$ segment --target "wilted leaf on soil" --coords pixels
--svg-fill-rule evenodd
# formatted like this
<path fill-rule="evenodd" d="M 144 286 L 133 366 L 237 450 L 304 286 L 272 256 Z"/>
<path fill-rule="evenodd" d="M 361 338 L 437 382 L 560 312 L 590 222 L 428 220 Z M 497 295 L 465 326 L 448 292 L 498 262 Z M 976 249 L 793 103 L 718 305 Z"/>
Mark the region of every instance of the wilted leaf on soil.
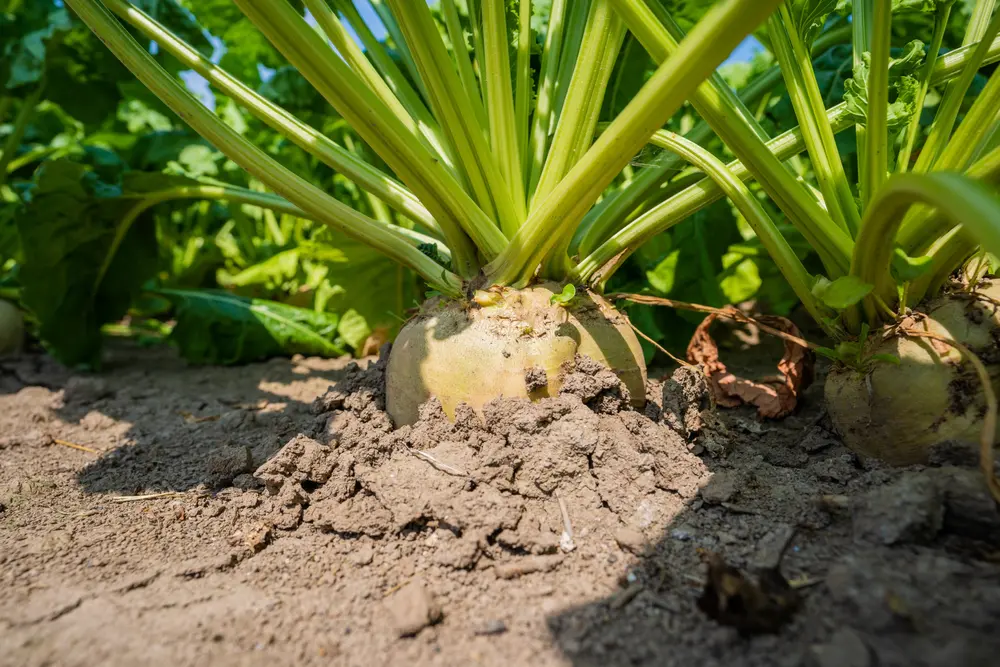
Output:
<path fill-rule="evenodd" d="M 775 633 L 794 616 L 800 605 L 799 596 L 777 568 L 762 570 L 756 582 L 751 581 L 740 571 L 730 565 L 718 554 L 710 552 L 707 556 L 708 564 L 708 574 L 702 596 L 698 599 L 698 607 L 707 615 L 721 624 L 734 627 L 744 636 L 755 634 Z"/>
<path fill-rule="evenodd" d="M 710 333 L 710 327 L 720 315 L 711 313 L 698 327 L 688 346 L 687 357 L 690 362 L 701 365 L 708 378 L 716 403 L 725 407 L 735 407 L 747 402 L 756 406 L 761 417 L 776 418 L 784 417 L 794 410 L 799 392 L 811 382 L 813 374 L 813 355 L 808 349 L 788 340 L 784 341 L 784 354 L 777 367 L 780 375 L 754 380 L 740 377 L 730 372 L 720 358 L 718 347 Z M 788 319 L 776 316 L 760 316 L 756 319 L 761 323 L 797 337 L 799 332 L 796 326 Z M 737 311 L 730 305 L 727 310 Z"/>

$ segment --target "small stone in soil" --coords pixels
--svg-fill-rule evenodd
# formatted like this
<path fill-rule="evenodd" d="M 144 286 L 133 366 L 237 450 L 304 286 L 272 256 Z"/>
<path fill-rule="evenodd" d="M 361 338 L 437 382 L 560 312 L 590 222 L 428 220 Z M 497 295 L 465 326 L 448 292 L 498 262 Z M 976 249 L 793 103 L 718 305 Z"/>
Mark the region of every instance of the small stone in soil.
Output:
<path fill-rule="evenodd" d="M 835 632 L 828 643 L 812 647 L 812 655 L 814 667 L 868 667 L 871 663 L 871 655 L 869 649 L 857 632 L 850 628 L 844 627 Z"/>
<path fill-rule="evenodd" d="M 563 559 L 563 555 L 541 555 L 533 556 L 521 557 L 512 562 L 495 566 L 494 570 L 499 578 L 506 579 L 514 579 L 527 574 L 552 570 L 560 564 Z"/>
<path fill-rule="evenodd" d="M 647 550 L 647 543 L 644 535 L 640 532 L 631 528 L 623 527 L 616 531 L 614 537 L 618 545 L 624 550 L 637 555 L 643 555 Z"/>
<path fill-rule="evenodd" d="M 263 483 L 258 480 L 250 473 L 242 473 L 232 479 L 232 486 L 238 489 L 245 490 L 257 490 L 263 488 Z"/>
<path fill-rule="evenodd" d="M 507 632 L 507 627 L 504 621 L 497 619 L 488 621 L 475 629 L 474 629 L 473 634 L 481 636 L 499 635 Z"/>
<path fill-rule="evenodd" d="M 272 527 L 266 524 L 262 524 L 252 528 L 247 532 L 245 542 L 248 547 L 254 552 L 260 552 L 272 541 Z"/>
<path fill-rule="evenodd" d="M 852 515 L 855 537 L 860 540 L 889 545 L 911 542 L 925 542 L 933 539 L 942 528 L 944 515 L 944 495 L 939 487 L 929 475 L 914 473 L 906 473 L 893 484 L 867 493 L 854 499 L 852 505 Z"/>
<path fill-rule="evenodd" d="M 719 504 L 730 501 L 735 495 L 737 490 L 737 484 L 736 480 L 732 474 L 724 471 L 714 473 L 705 486 L 701 488 L 701 496 L 707 503 L 714 504 Z"/>
<path fill-rule="evenodd" d="M 213 486 L 223 486 L 231 484 L 236 477 L 253 470 L 252 455 L 248 446 L 227 446 L 219 448 L 212 452 L 207 463 L 207 477 L 206 482 Z"/>
<path fill-rule="evenodd" d="M 70 379 L 67 383 L 63 391 L 63 399 L 66 404 L 71 404 L 73 403 L 85 405 L 109 396 L 113 393 L 105 381 L 99 378 L 77 376 Z"/>
<path fill-rule="evenodd" d="M 1000 513 L 980 470 L 952 467 L 943 467 L 926 472 L 937 482 L 944 495 L 945 510 L 943 526 L 946 531 L 959 535 L 996 544 L 1000 543 Z"/>
<path fill-rule="evenodd" d="M 398 636 L 403 637 L 413 636 L 417 634 L 423 629 L 440 621 L 443 616 L 442 609 L 432 593 L 427 588 L 422 580 L 417 580 L 408 584 L 388 598 L 385 603 L 387 610 L 392 618 L 393 626 Z"/>
<path fill-rule="evenodd" d="M 368 545 L 362 545 L 352 552 L 349 558 L 352 563 L 357 566 L 364 566 L 370 564 L 374 558 L 374 551 L 372 547 Z"/>
<path fill-rule="evenodd" d="M 930 447 L 928 457 L 930 466 L 951 466 L 975 468 L 979 465 L 979 453 L 977 444 L 962 440 L 949 439 L 938 443 Z"/>

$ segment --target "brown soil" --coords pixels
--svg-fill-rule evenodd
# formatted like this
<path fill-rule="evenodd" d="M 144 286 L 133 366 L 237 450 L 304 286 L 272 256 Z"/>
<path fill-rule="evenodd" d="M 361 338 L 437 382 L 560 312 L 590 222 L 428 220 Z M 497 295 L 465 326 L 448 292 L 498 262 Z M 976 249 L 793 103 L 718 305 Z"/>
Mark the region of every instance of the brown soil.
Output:
<path fill-rule="evenodd" d="M 0 365 L 0 665 L 724 665 L 911 666 L 994 665 L 1000 638 L 1000 515 L 975 470 L 975 455 L 962 443 L 946 443 L 935 450 L 935 466 L 894 471 L 856 460 L 829 431 L 820 401 L 822 378 L 806 393 L 800 412 L 779 422 L 760 422 L 749 409 L 714 413 L 699 375 L 681 370 L 664 383 L 650 381 L 646 411 L 633 412 L 620 385 L 581 359 L 558 398 L 494 402 L 481 421 L 468 410 L 452 426 L 432 404 L 414 426 L 393 431 L 384 411 L 382 366 L 299 358 L 234 369 L 189 369 L 165 351 L 115 349 L 101 378 L 75 376 L 42 357 L 25 356 Z M 746 636 L 700 611 L 708 551 L 746 572 L 780 570 L 792 585 L 767 604 L 798 600 L 790 621 L 776 633 Z M 727 615 L 746 626 L 768 620 L 756 589 L 726 592 Z"/>

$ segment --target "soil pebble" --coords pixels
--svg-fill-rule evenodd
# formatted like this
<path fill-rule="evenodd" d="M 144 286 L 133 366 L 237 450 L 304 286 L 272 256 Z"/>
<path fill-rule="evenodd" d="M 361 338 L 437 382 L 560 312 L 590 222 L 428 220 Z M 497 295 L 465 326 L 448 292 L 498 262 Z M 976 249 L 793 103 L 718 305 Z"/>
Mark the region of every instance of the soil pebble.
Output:
<path fill-rule="evenodd" d="M 738 482 L 733 474 L 725 471 L 721 471 L 712 475 L 705 486 L 701 487 L 701 496 L 704 501 L 711 504 L 719 504 L 730 501 L 736 494 L 738 490 Z"/>
<path fill-rule="evenodd" d="M 531 367 L 525 373 L 525 381 L 526 389 L 529 394 L 546 387 L 548 383 L 547 375 L 544 369 L 539 367 Z"/>
<path fill-rule="evenodd" d="M 944 517 L 944 495 L 939 485 L 930 476 L 909 471 L 891 485 L 871 491 L 854 499 L 852 510 L 854 533 L 856 539 L 888 545 L 913 542 L 927 542 L 934 538 L 942 528 Z"/>
<path fill-rule="evenodd" d="M 844 627 L 837 630 L 826 644 L 813 647 L 812 652 L 815 667 L 870 667 L 872 663 L 871 651 L 859 634 L 852 629 Z"/>
<path fill-rule="evenodd" d="M 648 545 L 645 536 L 639 531 L 632 528 L 622 527 L 615 531 L 614 538 L 618 545 L 624 550 L 636 555 L 642 555 L 648 550 Z"/>
<path fill-rule="evenodd" d="M 416 635 L 423 629 L 440 621 L 443 616 L 443 611 L 435 597 L 422 580 L 415 580 L 394 593 L 384 602 L 392 621 L 393 627 L 399 637 L 407 637 Z"/>
<path fill-rule="evenodd" d="M 246 446 L 225 446 L 217 449 L 210 454 L 207 464 L 207 474 L 206 483 L 215 487 L 229 486 L 234 482 L 235 478 L 253 470 L 253 462 L 251 450 Z"/>
<path fill-rule="evenodd" d="M 474 629 L 473 634 L 480 636 L 500 635 L 507 632 L 507 626 L 505 622 L 497 619 L 488 621 Z"/>

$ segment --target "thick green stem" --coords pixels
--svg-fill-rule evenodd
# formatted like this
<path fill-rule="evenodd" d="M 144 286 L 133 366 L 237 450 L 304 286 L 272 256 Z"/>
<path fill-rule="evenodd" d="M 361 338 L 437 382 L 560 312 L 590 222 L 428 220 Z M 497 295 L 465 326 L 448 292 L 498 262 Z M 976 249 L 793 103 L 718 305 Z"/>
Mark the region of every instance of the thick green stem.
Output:
<path fill-rule="evenodd" d="M 477 124 L 488 134 L 488 118 L 486 113 L 481 90 L 472 65 L 472 61 L 461 20 L 454 0 L 441 0 L 441 8 L 449 38 L 452 44 L 454 58 L 457 64 L 460 79 L 476 115 Z"/>
<path fill-rule="evenodd" d="M 437 221 L 420 201 L 400 183 L 362 160 L 327 137 L 275 104 L 255 92 L 182 41 L 162 25 L 124 0 L 103 0 L 106 6 L 189 68 L 203 76 L 219 90 L 245 108 L 255 117 L 333 169 L 341 173 L 397 210 L 438 235 L 442 234 Z"/>
<path fill-rule="evenodd" d="M 369 0 L 379 18 L 396 48 L 398 56 L 423 95 L 427 97 L 427 91 L 424 87 L 410 49 L 392 12 L 386 5 L 387 0 Z M 359 23 L 365 23 L 361 19 Z"/>
<path fill-rule="evenodd" d="M 562 38 L 561 56 L 556 81 L 555 100 L 548 122 L 547 128 L 550 133 L 554 132 L 556 123 L 562 113 L 566 96 L 569 91 L 569 84 L 579 56 L 584 33 L 586 29 L 590 6 L 593 0 L 567 0 L 568 6 Z"/>
<path fill-rule="evenodd" d="M 903 138 L 903 144 L 900 150 L 897 161 L 897 170 L 900 174 L 908 171 L 913 148 L 920 131 L 920 121 L 924 104 L 929 87 L 931 75 L 937 62 L 950 15 L 952 4 L 943 2 L 936 11 L 934 31 L 920 75 L 920 85 L 914 104 L 915 112 L 911 118 Z"/>
<path fill-rule="evenodd" d="M 386 80 L 380 73 L 357 44 L 325 0 L 304 0 L 306 6 L 334 47 L 360 78 L 379 98 L 389 108 L 401 118 L 412 117 L 430 143 L 448 164 L 453 164 L 454 160 L 437 121 L 418 94 L 405 80 Z"/>
<path fill-rule="evenodd" d="M 459 277 L 443 268 L 418 249 L 395 227 L 378 223 L 350 208 L 294 174 L 238 134 L 199 102 L 158 64 L 149 53 L 130 36 L 106 9 L 93 0 L 67 0 L 67 4 L 130 71 L 166 105 L 230 159 L 277 193 L 296 204 L 312 218 L 375 248 L 393 259 L 411 267 L 437 288 L 449 294 L 460 294 L 461 282 Z"/>
<path fill-rule="evenodd" d="M 861 72 L 863 65 L 863 54 L 871 52 L 873 35 L 874 11 L 876 0 L 854 0 L 851 17 L 853 32 L 852 48 L 853 54 L 853 73 Z M 856 140 L 859 177 L 859 183 L 867 182 L 867 170 L 869 165 L 866 154 L 867 150 L 866 126 L 862 124 L 856 124 Z"/>
<path fill-rule="evenodd" d="M 612 9 L 610 0 L 593 0 L 575 69 L 569 84 L 568 91 L 543 170 L 532 199 L 532 210 L 545 200 L 592 144 L 606 89 L 625 35 L 625 25 Z"/>
<path fill-rule="evenodd" d="M 483 38 L 485 50 L 484 59 L 489 103 L 487 108 L 492 149 L 499 162 L 500 172 L 507 185 L 510 199 L 514 204 L 518 215 L 515 223 L 504 227 L 505 232 L 512 235 L 526 216 L 527 206 L 523 173 L 521 166 L 521 148 L 519 143 L 512 85 L 506 18 L 506 0 L 483 0 Z M 407 3 L 413 0 L 399 0 Z"/>
<path fill-rule="evenodd" d="M 437 220 L 453 253 L 454 263 L 463 277 L 472 277 L 478 270 L 475 251 L 465 236 L 469 237 L 487 258 L 497 255 L 507 242 L 500 231 L 431 152 L 417 139 L 418 135 L 403 124 L 334 52 L 285 0 L 234 0 L 237 5 L 299 71 L 420 199 Z"/>
<path fill-rule="evenodd" d="M 835 222 L 853 237 L 857 235 L 860 215 L 837 148 L 833 132 L 826 118 L 826 111 L 818 83 L 813 72 L 811 55 L 799 34 L 786 5 L 769 19 L 769 32 L 773 49 L 782 70 L 794 111 L 799 122 L 816 177 L 828 212 Z"/>
<path fill-rule="evenodd" d="M 701 170 L 713 181 L 739 210 L 808 312 L 819 322 L 823 322 L 824 310 L 811 292 L 812 280 L 806 269 L 762 205 L 741 179 L 735 176 L 722 161 L 697 144 L 674 133 L 659 130 L 651 139 L 652 144 L 676 154 Z"/>
<path fill-rule="evenodd" d="M 945 90 L 928 137 L 921 150 L 913 170 L 919 173 L 925 173 L 934 168 L 949 142 L 965 96 L 978 70 L 982 65 L 991 44 L 1000 30 L 1000 11 L 989 22 L 980 34 L 973 28 L 980 23 L 975 20 L 967 32 L 966 38 L 980 37 L 969 44 L 976 44 L 972 59 L 967 65 L 959 78 L 949 83 Z M 982 6 L 990 5 L 991 10 L 993 2 L 989 1 L 977 6 L 977 14 Z"/>
<path fill-rule="evenodd" d="M 681 159 L 668 151 L 658 155 L 653 164 L 643 168 L 636 176 L 614 192 L 609 194 L 593 209 L 587 215 L 582 224 L 572 248 L 582 256 L 587 256 L 614 233 L 618 231 L 629 218 L 641 215 L 681 188 L 670 188 L 671 193 L 661 192 L 657 189 L 680 165 Z M 781 67 L 774 66 L 749 83 L 738 95 L 745 106 L 756 105 L 782 81 Z M 847 26 L 824 33 L 813 43 L 812 56 L 818 56 L 833 46 L 850 40 L 851 28 Z M 711 127 L 702 120 L 683 136 L 700 144 L 711 136 Z"/>
<path fill-rule="evenodd" d="M 585 282 L 601 283 L 607 281 L 642 244 L 725 196 L 724 190 L 713 179 L 704 177 L 635 219 L 602 244 L 578 264 L 573 275 Z M 785 161 L 805 150 L 805 142 L 799 129 L 795 128 L 776 137 L 766 144 L 777 159 Z M 845 104 L 832 108 L 828 114 L 832 129 L 835 134 L 852 126 L 853 122 L 849 116 Z M 741 181 L 754 180 L 755 174 L 737 159 L 726 165 L 726 170 Z"/>
<path fill-rule="evenodd" d="M 896 295 L 895 283 L 890 274 L 889 267 L 898 228 L 907 210 L 914 205 L 924 205 L 934 208 L 953 224 L 962 225 L 988 251 L 1000 254 L 1000 204 L 991 189 L 961 174 L 940 172 L 929 174 L 898 174 L 890 178 L 873 199 L 865 215 L 852 260 L 851 274 L 874 286 L 874 290 L 864 301 L 866 315 L 870 321 L 877 322 L 880 316 L 875 300 L 882 295 Z"/>
<path fill-rule="evenodd" d="M 874 0 L 874 7 L 867 95 L 868 99 L 867 120 L 864 137 L 866 142 L 864 152 L 865 167 L 862 171 L 863 176 L 860 182 L 860 193 L 863 210 L 885 180 L 888 173 L 888 116 L 889 94 L 889 70 L 891 39 L 891 0 Z"/>
<path fill-rule="evenodd" d="M 749 33 L 763 22 L 781 0 L 724 0 L 713 7 L 654 74 L 548 198 L 535 209 L 504 252 L 486 268 L 487 274 L 495 282 L 522 285 L 530 281 L 541 260 L 546 257 L 562 237 L 573 230 L 603 191 L 646 142 L 680 107 L 693 90 L 698 87 Z"/>
<path fill-rule="evenodd" d="M 689 100 L 701 117 L 705 119 L 727 147 L 753 170 L 763 189 L 816 250 L 830 275 L 836 277 L 845 274 L 849 267 L 851 239 L 848 233 L 838 226 L 823 209 L 804 185 L 766 149 L 766 139 L 750 113 L 732 102 L 734 94 L 717 76 L 702 84 L 689 96 Z M 671 52 L 676 53 L 677 43 L 670 31 L 642 0 L 612 0 L 631 31 L 640 41 L 656 62 L 662 62 Z M 707 49 L 722 49 L 716 45 Z"/>
<path fill-rule="evenodd" d="M 724 196 L 717 185 L 706 178 L 678 193 L 636 218 L 589 254 L 579 263 L 575 273 L 582 281 L 588 281 L 599 269 L 605 280 L 643 243 Z M 943 83 L 960 75 L 964 67 L 974 56 L 974 46 L 967 46 L 942 55 L 934 69 L 931 79 L 931 85 Z M 800 130 L 795 128 L 768 142 L 767 147 L 780 160 L 786 160 L 804 150 L 805 146 Z M 853 125 L 847 114 L 847 103 L 841 103 L 827 110 L 827 119 L 835 134 Z M 743 180 L 757 176 L 738 160 L 730 163 L 727 167 Z M 1000 38 L 996 38 L 983 65 L 1000 60 Z"/>
<path fill-rule="evenodd" d="M 995 69 L 987 83 L 965 115 L 959 126 L 946 145 L 935 165 L 935 170 L 945 170 L 962 171 L 983 150 L 991 139 L 996 126 L 997 117 L 1000 110 L 1000 75 Z"/>
<path fill-rule="evenodd" d="M 530 64 L 531 52 L 534 41 L 531 27 L 532 5 L 531 0 L 519 0 L 519 16 L 517 54 L 515 74 L 516 78 L 514 99 L 515 103 L 515 122 L 522 181 L 526 178 L 529 138 L 529 130 L 532 95 L 532 72 Z"/>
<path fill-rule="evenodd" d="M 932 209 L 920 208 L 916 215 L 908 215 L 898 233 L 897 242 L 911 257 L 929 254 L 928 250 L 944 230 L 946 223 L 938 213 Z M 974 163 L 964 172 L 966 176 L 974 180 L 988 184 L 994 187 L 1000 186 L 1000 146 L 989 152 Z"/>
<path fill-rule="evenodd" d="M 476 101 L 468 96 L 426 3 L 407 0 L 389 0 L 401 29 L 411 45 L 411 53 L 419 70 L 435 114 L 440 118 L 458 157 L 462 170 L 480 208 L 499 224 L 504 234 L 512 235 L 525 215 L 523 197 L 519 200 L 512 197 L 503 169 L 503 155 L 491 152 L 485 136 L 485 128 L 479 125 L 474 107 Z"/>
<path fill-rule="evenodd" d="M 20 108 L 14 122 L 11 132 L 7 137 L 0 155 L 0 189 L 4 186 L 9 175 L 8 167 L 14 159 L 15 154 L 34 115 L 37 106 L 44 90 L 44 82 L 42 82 L 26 97 L 22 100 Z"/>
<path fill-rule="evenodd" d="M 554 106 L 554 98 L 560 63 L 566 5 L 568 0 L 553 0 L 550 12 L 548 28 L 542 54 L 541 73 L 532 124 L 527 168 L 529 172 L 527 196 L 532 198 L 544 165 L 548 150 L 550 134 L 551 116 Z"/>

